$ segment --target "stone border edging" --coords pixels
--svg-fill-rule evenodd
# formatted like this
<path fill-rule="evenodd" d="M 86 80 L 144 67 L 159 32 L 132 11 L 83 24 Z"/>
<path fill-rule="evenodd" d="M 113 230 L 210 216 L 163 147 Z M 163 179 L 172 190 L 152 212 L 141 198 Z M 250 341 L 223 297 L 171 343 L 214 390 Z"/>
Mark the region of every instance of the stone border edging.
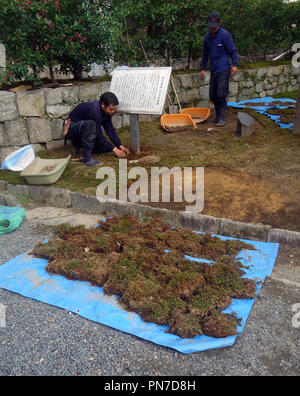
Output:
<path fill-rule="evenodd" d="M 63 208 L 71 208 L 75 210 L 91 214 L 100 214 L 108 216 L 121 216 L 125 214 L 132 214 L 139 217 L 157 218 L 171 225 L 186 227 L 195 230 L 226 236 L 268 242 L 278 243 L 293 248 L 300 248 L 300 232 L 291 231 L 280 229 L 275 229 L 268 225 L 239 222 L 221 218 L 216 218 L 208 215 L 196 214 L 189 212 L 177 211 L 152 207 L 145 205 L 141 205 L 112 199 L 102 203 L 94 196 L 76 193 L 63 189 L 57 189 L 54 187 L 44 187 L 29 185 L 13 185 L 1 180 L 0 181 L 0 205 L 17 206 L 21 206 L 17 199 L 18 196 L 28 198 L 38 203 Z"/>

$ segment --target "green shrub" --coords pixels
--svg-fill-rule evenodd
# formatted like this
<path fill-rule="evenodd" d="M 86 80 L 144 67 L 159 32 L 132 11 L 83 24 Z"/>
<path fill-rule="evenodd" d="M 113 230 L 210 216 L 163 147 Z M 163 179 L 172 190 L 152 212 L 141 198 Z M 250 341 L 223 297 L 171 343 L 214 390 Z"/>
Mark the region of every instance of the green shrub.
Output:
<path fill-rule="evenodd" d="M 110 40 L 110 34 L 104 14 L 106 1 L 80 0 L 9 0 L 0 0 L 0 19 L 1 41 L 6 47 L 8 61 L 6 72 L 1 77 L 0 83 L 10 83 L 14 81 L 29 80 L 35 83 L 39 83 L 39 74 L 45 67 L 49 67 L 52 78 L 55 70 L 61 72 L 74 74 L 75 79 L 80 79 L 83 72 L 90 70 L 90 65 L 94 62 L 104 65 L 109 61 L 111 55 L 109 46 Z"/>
<path fill-rule="evenodd" d="M 196 59 L 201 57 L 204 36 L 207 32 L 206 18 L 209 13 L 213 11 L 219 12 L 222 18 L 222 26 L 232 33 L 239 55 L 254 56 L 270 54 L 277 50 L 284 49 L 291 49 L 293 43 L 298 42 L 300 35 L 300 2 L 287 4 L 280 0 L 237 0 L 233 1 L 217 0 L 165 0 L 141 0 L 137 2 L 133 0 L 122 1 L 110 0 L 111 7 L 110 14 L 113 37 L 114 54 L 116 61 L 132 66 L 141 65 L 147 63 L 141 44 L 141 41 L 150 62 L 159 59 L 164 59 L 167 65 L 171 64 L 171 59 L 188 58 L 188 67 L 191 58 Z"/>

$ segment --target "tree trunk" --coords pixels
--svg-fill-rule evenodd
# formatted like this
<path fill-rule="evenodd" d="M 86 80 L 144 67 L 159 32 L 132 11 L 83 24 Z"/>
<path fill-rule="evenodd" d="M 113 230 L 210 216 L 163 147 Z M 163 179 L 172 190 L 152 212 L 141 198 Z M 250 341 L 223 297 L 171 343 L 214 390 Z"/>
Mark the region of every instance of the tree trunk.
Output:
<path fill-rule="evenodd" d="M 54 73 L 53 66 L 50 66 L 49 68 L 50 78 L 52 82 L 55 82 Z"/>
<path fill-rule="evenodd" d="M 82 77 L 82 69 L 79 67 L 74 66 L 72 69 L 72 73 L 74 77 L 75 82 L 76 81 L 80 81 Z"/>
<path fill-rule="evenodd" d="M 189 44 L 188 58 L 188 62 L 186 68 L 188 71 L 190 68 L 192 53 L 191 44 Z"/>
<path fill-rule="evenodd" d="M 300 135 L 300 90 L 299 88 L 299 92 L 298 99 L 296 109 L 295 123 L 294 128 L 294 134 L 296 135 Z"/>

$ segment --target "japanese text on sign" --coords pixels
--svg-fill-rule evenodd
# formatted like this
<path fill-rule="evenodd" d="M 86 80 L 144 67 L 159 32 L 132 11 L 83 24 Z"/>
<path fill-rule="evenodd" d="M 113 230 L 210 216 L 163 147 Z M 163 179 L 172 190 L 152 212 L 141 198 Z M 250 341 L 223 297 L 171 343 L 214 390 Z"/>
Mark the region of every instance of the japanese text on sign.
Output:
<path fill-rule="evenodd" d="M 163 114 L 172 68 L 166 67 L 168 68 L 118 68 L 114 71 L 110 89 L 111 92 L 115 93 L 119 100 L 120 104 L 118 108 L 118 112 L 137 114 L 148 114 L 161 115 Z"/>

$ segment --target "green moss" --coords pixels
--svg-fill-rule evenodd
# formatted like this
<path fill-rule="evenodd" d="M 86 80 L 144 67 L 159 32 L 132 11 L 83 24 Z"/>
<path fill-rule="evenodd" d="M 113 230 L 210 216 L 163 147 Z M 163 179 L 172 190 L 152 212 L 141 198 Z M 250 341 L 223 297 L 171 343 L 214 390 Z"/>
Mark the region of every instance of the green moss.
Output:
<path fill-rule="evenodd" d="M 69 261 L 68 261 L 65 266 L 66 271 L 71 272 L 78 268 L 82 265 L 82 261 L 78 259 L 73 259 Z"/>
<path fill-rule="evenodd" d="M 139 259 L 132 254 L 130 254 L 125 257 L 121 259 L 119 263 L 115 267 L 115 269 L 109 278 L 105 285 L 104 290 L 109 294 L 116 294 L 123 295 L 127 289 L 130 282 L 134 279 L 140 274 L 142 277 L 142 272 L 139 268 Z"/>
<path fill-rule="evenodd" d="M 65 242 L 62 240 L 51 240 L 47 243 L 39 243 L 34 249 L 32 253 L 34 255 L 38 256 L 38 257 L 47 259 L 52 260 L 56 258 L 65 248 Z"/>
<path fill-rule="evenodd" d="M 238 68 L 243 70 L 250 69 L 258 69 L 273 66 L 287 65 L 291 66 L 291 61 L 282 59 L 281 60 L 275 61 L 268 61 L 248 62 L 240 62 L 238 66 Z M 190 70 L 184 69 L 178 69 L 180 70 L 175 70 L 173 71 L 173 75 L 183 75 L 188 74 L 201 73 L 201 69 L 188 69 Z"/>
<path fill-rule="evenodd" d="M 295 92 L 287 92 L 273 95 L 274 98 L 285 99 L 292 99 L 297 100 L 298 98 L 299 92 L 297 91 L 293 91 Z"/>
<path fill-rule="evenodd" d="M 221 287 L 235 291 L 242 289 L 243 285 L 243 279 L 241 278 L 241 274 L 237 269 L 235 265 L 233 266 L 220 262 L 216 262 L 213 266 L 207 268 L 205 275 L 206 279 L 208 279 L 211 284 L 216 286 Z"/>
<path fill-rule="evenodd" d="M 166 324 L 171 311 L 176 302 L 172 301 L 169 301 L 161 299 L 160 301 L 153 305 L 152 306 L 152 317 L 155 323 L 158 319 L 162 324 Z"/>
<path fill-rule="evenodd" d="M 212 307 L 213 303 L 213 291 L 210 287 L 206 286 L 205 286 L 202 291 L 203 292 L 199 293 L 190 300 L 190 303 L 193 308 L 195 308 L 207 311 Z"/>
<path fill-rule="evenodd" d="M 202 289 L 202 287 L 205 283 L 205 279 L 200 273 L 196 272 L 179 272 L 173 276 L 168 285 L 173 291 L 177 293 L 183 299 L 188 299 L 192 295 Z"/>
<path fill-rule="evenodd" d="M 25 178 L 21 177 L 20 174 L 22 172 L 15 172 L 3 170 L 3 172 L 1 169 L 0 174 L 0 179 L 6 181 L 10 184 L 18 184 L 23 185 L 27 184 Z"/>
<path fill-rule="evenodd" d="M 106 236 L 100 235 L 102 236 L 97 236 L 95 239 L 95 243 L 97 247 L 100 251 L 107 252 L 109 252 L 110 245 L 109 244 L 108 238 Z"/>
<path fill-rule="evenodd" d="M 202 322 L 203 331 L 206 335 L 211 336 L 218 338 L 223 338 L 230 334 L 232 335 L 237 334 L 236 331 L 238 322 L 237 318 L 233 315 L 223 314 L 224 313 L 213 312 L 206 320 Z"/>
<path fill-rule="evenodd" d="M 141 315 L 144 320 L 169 326 L 171 332 L 186 337 L 193 337 L 198 334 L 202 334 L 202 321 L 214 312 L 222 310 L 229 306 L 232 298 L 246 298 L 256 292 L 256 285 L 249 280 L 244 281 L 239 264 L 234 258 L 241 249 L 251 247 L 238 241 L 226 242 L 209 234 L 196 234 L 191 231 L 179 227 L 175 229 L 157 220 L 149 220 L 142 222 L 135 216 L 125 216 L 121 218 L 116 217 L 108 219 L 97 228 L 85 229 L 63 225 L 56 228 L 57 233 L 64 239 L 54 238 L 46 244 L 39 244 L 33 252 L 36 256 L 50 259 L 51 263 L 46 267 L 49 272 L 63 275 L 71 279 L 90 281 L 93 285 L 104 286 L 105 293 L 119 296 L 126 308 Z M 215 259 L 216 263 L 212 265 L 187 261 L 183 255 L 190 252 Z M 228 335 L 227 316 L 217 318 L 220 322 L 225 321 L 226 333 L 222 332 L 222 325 L 218 322 L 218 334 Z M 167 243 L 171 243 L 172 249 L 170 253 L 165 252 Z M 207 333 L 214 333 L 214 328 L 205 328 Z M 160 233 L 160 242 L 156 239 Z"/>
<path fill-rule="evenodd" d="M 61 224 L 53 227 L 53 229 L 54 233 L 58 235 L 59 237 L 63 239 L 67 236 L 69 236 L 69 237 L 83 230 L 85 227 L 84 225 L 80 225 L 72 226 L 69 224 Z"/>
<path fill-rule="evenodd" d="M 244 70 L 247 69 L 257 69 L 269 67 L 273 66 L 288 65 L 290 66 L 291 65 L 291 61 L 289 60 L 282 60 L 274 61 L 270 60 L 272 61 L 268 61 L 248 62 L 240 62 L 238 66 L 239 68 Z"/>
<path fill-rule="evenodd" d="M 129 231 L 131 227 L 131 226 L 130 222 L 126 219 L 122 219 L 119 223 L 113 225 L 112 227 L 112 231 L 115 232 L 125 233 Z"/>

